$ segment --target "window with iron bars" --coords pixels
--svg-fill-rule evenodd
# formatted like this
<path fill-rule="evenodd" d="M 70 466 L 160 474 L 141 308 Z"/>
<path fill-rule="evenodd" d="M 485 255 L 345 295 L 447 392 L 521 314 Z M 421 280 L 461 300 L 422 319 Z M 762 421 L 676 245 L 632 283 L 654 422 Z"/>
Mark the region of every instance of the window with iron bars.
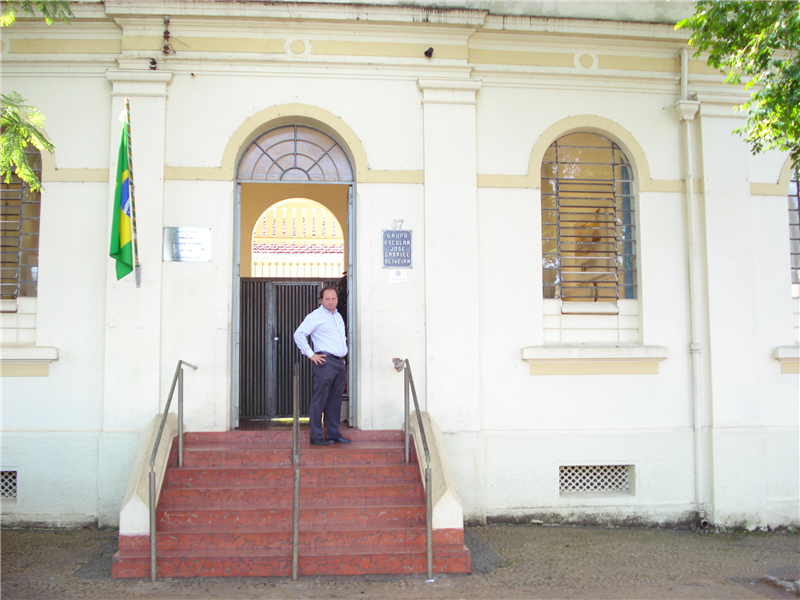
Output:
<path fill-rule="evenodd" d="M 29 185 L 14 175 L 9 183 L 0 182 L 0 230 L 2 234 L 0 241 L 0 297 L 5 300 L 21 297 L 35 297 L 37 293 L 40 205 L 41 194 L 32 190 Z M 37 149 L 29 147 L 26 152 L 33 171 L 41 177 L 41 157 Z"/>
<path fill-rule="evenodd" d="M 791 281 L 796 291 L 800 284 L 800 182 L 800 173 L 795 170 L 794 177 L 790 183 L 788 200 L 789 206 L 790 242 L 791 276 Z"/>
<path fill-rule="evenodd" d="M 633 175 L 629 161 L 618 145 L 602 136 L 591 133 L 573 133 L 559 138 L 547 149 L 542 164 L 542 213 L 543 297 L 565 301 L 606 302 L 637 298 L 637 280 Z"/>

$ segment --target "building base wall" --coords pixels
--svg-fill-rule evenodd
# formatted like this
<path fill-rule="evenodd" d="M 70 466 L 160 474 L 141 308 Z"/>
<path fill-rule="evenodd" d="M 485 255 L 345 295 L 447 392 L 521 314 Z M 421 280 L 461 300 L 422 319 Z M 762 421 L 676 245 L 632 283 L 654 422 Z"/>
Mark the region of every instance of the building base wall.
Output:
<path fill-rule="evenodd" d="M 135 432 L 113 433 L 87 432 L 4 432 L 2 438 L 2 471 L 16 471 L 16 499 L 2 499 L 2 522 L 3 526 L 24 525 L 28 526 L 73 527 L 89 525 L 118 526 L 119 513 L 140 434 Z"/>
<path fill-rule="evenodd" d="M 693 430 L 689 428 L 641 431 L 559 431 L 537 432 L 515 431 L 452 432 L 443 436 L 450 456 L 467 523 L 550 523 L 605 526 L 695 527 L 701 520 L 694 494 Z M 797 431 L 763 428 L 758 432 L 724 433 L 715 435 L 714 501 L 709 503 L 713 508 L 706 516 L 711 525 L 747 529 L 795 527 L 800 523 L 798 504 Z M 627 490 L 562 491 L 561 467 L 600 467 L 604 465 L 628 465 L 629 486 Z M 741 436 L 761 438 L 764 452 L 750 459 L 758 464 L 770 464 L 770 468 L 748 474 L 734 468 L 738 454 L 754 446 Z"/>

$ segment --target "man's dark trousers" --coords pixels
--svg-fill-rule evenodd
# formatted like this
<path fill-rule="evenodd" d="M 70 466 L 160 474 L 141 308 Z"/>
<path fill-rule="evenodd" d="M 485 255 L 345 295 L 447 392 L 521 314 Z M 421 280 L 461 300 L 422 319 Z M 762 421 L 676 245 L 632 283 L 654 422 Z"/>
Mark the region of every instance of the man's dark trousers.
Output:
<path fill-rule="evenodd" d="M 310 422 L 310 434 L 311 440 L 318 441 L 324 439 L 321 423 L 321 418 L 324 413 L 328 439 L 332 440 L 341 438 L 339 427 L 341 411 L 342 395 L 347 382 L 347 373 L 344 360 L 330 356 L 326 356 L 326 362 L 320 365 L 313 365 L 312 369 L 313 377 L 313 394 L 309 412 Z"/>

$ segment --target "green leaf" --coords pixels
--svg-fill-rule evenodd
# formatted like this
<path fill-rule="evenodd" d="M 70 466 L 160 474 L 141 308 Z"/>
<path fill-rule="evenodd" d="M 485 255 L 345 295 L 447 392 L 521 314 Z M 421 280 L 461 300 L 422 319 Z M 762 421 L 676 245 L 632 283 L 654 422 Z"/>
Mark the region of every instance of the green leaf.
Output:
<path fill-rule="evenodd" d="M 14 1 L 4 2 L 4 8 L 0 20 L 0 26 L 5 27 L 12 25 L 16 20 L 17 15 L 21 13 L 35 18 L 37 11 L 44 17 L 46 23 L 50 25 L 54 24 L 57 19 L 69 24 L 74 15 L 70 8 L 68 0 L 40 0 L 38 1 L 24 0 L 22 1 Z"/>
<path fill-rule="evenodd" d="M 0 94 L 2 101 L 2 107 L 0 117 L 0 128 L 3 132 L 0 136 L 0 176 L 6 183 L 10 183 L 14 173 L 34 190 L 41 190 L 41 183 L 38 177 L 31 167 L 25 150 L 30 144 L 41 151 L 53 152 L 54 146 L 37 128 L 42 126 L 44 119 L 43 115 L 36 109 L 26 104 L 24 99 L 16 91 L 8 94 Z"/>
<path fill-rule="evenodd" d="M 800 3 L 792 1 L 759 1 L 701 0 L 696 3 L 694 15 L 676 24 L 676 29 L 690 28 L 692 32 L 689 43 L 696 48 L 694 58 L 707 54 L 707 64 L 726 73 L 725 82 L 740 85 L 744 76 L 748 78 L 743 89 L 752 91 L 750 100 L 740 107 L 749 112 L 747 124 L 734 132 L 742 134 L 754 153 L 775 149 L 790 152 L 795 169 L 800 165 L 800 26 Z"/>

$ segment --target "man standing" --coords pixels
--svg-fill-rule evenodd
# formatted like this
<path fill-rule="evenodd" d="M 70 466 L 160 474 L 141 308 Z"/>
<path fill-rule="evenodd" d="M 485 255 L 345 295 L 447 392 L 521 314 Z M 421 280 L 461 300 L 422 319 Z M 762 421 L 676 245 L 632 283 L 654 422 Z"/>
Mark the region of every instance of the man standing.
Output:
<path fill-rule="evenodd" d="M 310 441 L 312 445 L 328 445 L 332 443 L 351 443 L 350 439 L 343 438 L 339 430 L 342 398 L 347 379 L 345 359 L 347 352 L 347 346 L 344 322 L 336 308 L 338 304 L 338 293 L 335 287 L 324 287 L 320 295 L 321 306 L 308 314 L 294 334 L 294 339 L 299 350 L 313 362 L 313 391 L 310 409 Z M 322 421 L 324 413 L 327 438 L 323 435 Z M 307 339 L 310 335 L 314 347 L 312 351 Z"/>

